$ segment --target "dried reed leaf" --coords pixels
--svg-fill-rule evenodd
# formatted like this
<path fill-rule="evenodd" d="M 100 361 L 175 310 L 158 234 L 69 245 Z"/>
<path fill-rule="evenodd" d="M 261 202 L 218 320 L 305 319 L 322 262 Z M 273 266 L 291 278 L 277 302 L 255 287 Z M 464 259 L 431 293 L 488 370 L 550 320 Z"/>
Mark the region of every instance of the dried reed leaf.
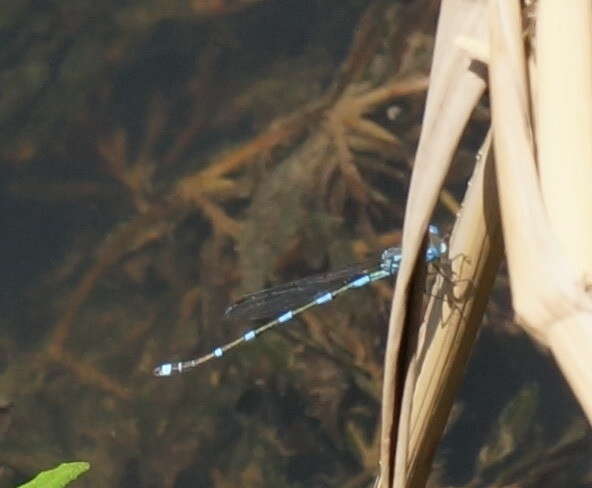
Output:
<path fill-rule="evenodd" d="M 454 152 L 471 112 L 481 96 L 486 85 L 480 74 L 475 71 L 471 58 L 455 42 L 457 35 L 485 40 L 485 1 L 449 0 L 442 3 L 424 121 L 411 182 L 403 238 L 404 259 L 398 276 L 391 316 L 385 361 L 385 374 L 383 390 L 382 432 L 381 443 L 381 472 L 380 481 L 382 488 L 393 486 L 393 471 L 396 475 L 395 486 L 401 486 L 405 475 L 409 404 L 400 406 L 402 371 L 397 369 L 400 364 L 400 349 L 407 307 L 411 278 L 415 262 L 419 253 L 423 236 Z M 407 395 L 407 401 L 411 401 L 411 395 Z"/>
<path fill-rule="evenodd" d="M 584 269 L 589 276 L 592 272 L 592 232 L 589 225 L 592 220 L 592 193 L 589 186 L 592 181 L 592 59 L 592 5 L 588 0 L 570 2 L 570 8 L 565 8 L 565 1 L 540 1 L 537 14 L 536 57 L 537 72 L 533 78 L 537 88 L 536 103 L 537 125 L 536 129 L 537 159 L 542 192 L 551 227 L 561 246 L 576 268 Z"/>
<path fill-rule="evenodd" d="M 592 374 L 589 365 L 592 349 L 592 304 L 588 296 L 584 273 L 580 272 L 575 258 L 583 248 L 579 245 L 566 245 L 569 236 L 560 237 L 553 231 L 586 233 L 588 228 L 578 229 L 573 225 L 552 225 L 551 222 L 569 216 L 558 213 L 556 201 L 552 205 L 549 200 L 567 198 L 565 193 L 582 191 L 581 184 L 569 189 L 562 181 L 554 185 L 548 181 L 549 175 L 559 174 L 559 170 L 546 168 L 547 176 L 543 191 L 540 187 L 534 154 L 549 150 L 549 144 L 534 146 L 532 129 L 529 86 L 526 77 L 526 62 L 522 37 L 521 19 L 518 5 L 512 2 L 492 1 L 490 8 L 491 44 L 490 75 L 496 163 L 502 217 L 514 307 L 521 323 L 530 334 L 549 347 L 590 420 L 592 420 Z M 546 166 L 561 165 L 565 172 L 573 171 L 577 177 L 579 164 L 566 164 L 558 159 L 556 148 L 548 154 L 539 156 Z M 579 144 L 572 133 L 559 140 L 561 133 L 556 133 L 554 143 L 565 150 L 565 144 Z M 543 121 L 542 117 L 555 117 L 555 113 L 535 109 L 540 127 L 548 127 L 549 121 Z M 580 15 L 589 16 L 581 1 L 571 7 L 580 6 Z M 551 89 L 538 83 L 539 91 Z M 580 235 L 571 235 L 570 239 L 579 239 Z M 575 21 L 572 29 L 579 30 Z M 583 158 L 588 157 L 585 148 Z M 576 159 L 581 155 L 573 154 Z"/>
<path fill-rule="evenodd" d="M 495 199 L 499 197 L 514 306 L 521 324 L 536 339 L 549 347 L 587 414 L 592 419 L 592 374 L 589 365 L 592 349 L 592 309 L 587 282 L 592 266 L 592 233 L 588 224 L 592 219 L 592 193 L 587 189 L 592 178 L 592 49 L 592 5 L 584 0 L 577 0 L 568 10 L 559 0 L 539 0 L 536 58 L 526 55 L 520 2 L 503 0 L 490 0 L 487 13 L 484 1 L 449 0 L 442 3 L 426 113 L 411 185 L 403 237 L 404 258 L 394 297 L 385 364 L 380 487 L 423 485 L 427 478 L 431 456 L 445 424 L 448 411 L 482 313 L 501 253 Z M 414 264 L 420 251 L 421 240 L 457 142 L 472 110 L 483 90 L 484 82 L 473 70 L 477 60 L 489 62 L 496 165 L 497 190 L 492 177 L 484 177 L 485 171 L 491 171 L 491 160 L 479 163 L 449 245 L 455 281 L 445 300 L 431 300 L 420 333 L 418 346 L 405 371 L 401 357 L 403 326 L 410 322 L 408 303 Z M 537 132 L 534 136 L 533 112 L 536 116 Z M 491 38 L 486 43 L 487 21 Z M 462 256 L 461 263 L 455 263 L 454 256 Z"/>
<path fill-rule="evenodd" d="M 432 456 L 444 430 L 457 388 L 461 381 L 489 296 L 502 255 L 501 228 L 499 217 L 490 135 L 488 135 L 479 156 L 478 161 L 459 216 L 450 240 L 450 268 L 432 291 L 432 298 L 428 306 L 414 358 L 417 370 L 410 420 L 409 448 L 406 470 L 408 486 L 423 486 L 428 478 Z"/>

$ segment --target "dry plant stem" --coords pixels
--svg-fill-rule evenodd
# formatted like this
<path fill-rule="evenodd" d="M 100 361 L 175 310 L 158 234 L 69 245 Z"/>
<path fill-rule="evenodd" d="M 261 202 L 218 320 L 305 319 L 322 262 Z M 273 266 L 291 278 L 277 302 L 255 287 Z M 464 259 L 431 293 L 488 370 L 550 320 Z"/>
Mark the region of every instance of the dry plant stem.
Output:
<path fill-rule="evenodd" d="M 539 1 L 537 24 L 537 138 L 538 162 L 543 196 L 552 229 L 577 275 L 572 277 L 583 287 L 592 275 L 592 193 L 589 188 L 592 177 L 592 51 L 592 5 L 587 0 L 573 0 L 567 9 L 565 4 L 556 0 Z M 586 314 L 575 311 L 574 317 L 561 320 L 551 329 L 549 344 L 588 416 L 592 422 L 591 374 L 592 340 L 591 314 L 588 307 Z"/>
<path fill-rule="evenodd" d="M 565 2 L 560 0 L 539 0 L 538 4 L 536 28 L 536 81 L 537 141 L 538 166 L 543 196 L 552 230 L 576 268 L 583 269 L 588 277 L 592 276 L 592 193 L 589 186 L 592 181 L 592 60 L 592 3 L 588 0 L 570 0 L 568 9 Z"/>
<path fill-rule="evenodd" d="M 419 344 L 414 357 L 417 367 L 417 374 L 411 411 L 407 474 L 407 486 L 424 486 L 430 473 L 433 455 L 444 430 L 457 388 L 461 381 L 489 296 L 502 255 L 502 242 L 492 154 L 490 150 L 491 140 L 490 134 L 486 139 L 450 241 L 449 251 L 450 269 L 445 269 L 445 278 L 441 278 L 430 294 L 431 298 L 420 332 Z"/>
<path fill-rule="evenodd" d="M 521 324 L 530 334 L 549 347 L 590 421 L 592 417 L 592 369 L 589 364 L 592 353 L 592 306 L 582 275 L 571 266 L 572 259 L 565 256 L 568 249 L 563 249 L 549 221 L 536 170 L 530 118 L 529 94 L 522 37 L 520 11 L 517 2 L 490 0 L 491 59 L 490 64 L 491 97 L 496 157 L 496 169 L 500 198 L 500 204 L 512 292 L 513 304 Z"/>
<path fill-rule="evenodd" d="M 391 315 L 385 362 L 385 375 L 383 388 L 381 453 L 380 460 L 380 488 L 404 485 L 406 465 L 406 454 L 411 395 L 402 398 L 404 371 L 400 369 L 400 347 L 405 327 L 410 326 L 406 322 L 408 294 L 414 265 L 418 256 L 423 236 L 458 142 L 473 109 L 484 91 L 485 83 L 480 73 L 473 70 L 472 59 L 454 42 L 458 35 L 486 39 L 484 1 L 462 0 L 446 0 L 442 3 L 425 115 L 411 183 L 403 236 L 403 261 L 397 280 Z"/>

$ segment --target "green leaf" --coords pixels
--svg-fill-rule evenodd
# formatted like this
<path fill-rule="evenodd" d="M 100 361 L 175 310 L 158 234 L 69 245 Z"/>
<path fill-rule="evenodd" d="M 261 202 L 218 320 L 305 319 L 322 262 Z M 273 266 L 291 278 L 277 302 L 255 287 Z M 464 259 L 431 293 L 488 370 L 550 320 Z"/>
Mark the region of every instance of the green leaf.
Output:
<path fill-rule="evenodd" d="M 53 469 L 39 473 L 34 479 L 20 486 L 19 488 L 60 488 L 64 487 L 90 468 L 90 464 L 86 462 L 73 462 L 69 463 L 64 463 Z"/>

